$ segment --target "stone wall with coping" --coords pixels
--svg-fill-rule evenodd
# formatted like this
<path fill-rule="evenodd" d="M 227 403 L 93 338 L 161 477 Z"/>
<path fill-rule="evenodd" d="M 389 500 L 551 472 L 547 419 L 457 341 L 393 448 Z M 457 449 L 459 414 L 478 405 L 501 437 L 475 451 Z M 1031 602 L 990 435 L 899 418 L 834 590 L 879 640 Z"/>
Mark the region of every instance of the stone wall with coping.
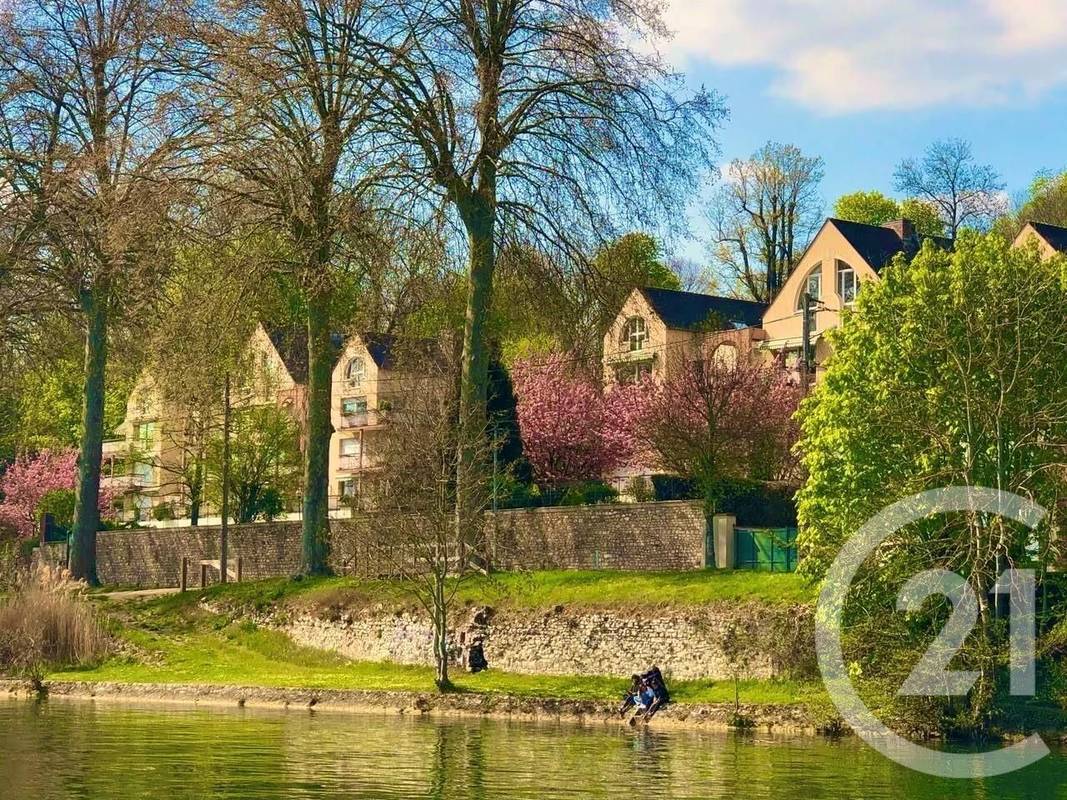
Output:
<path fill-rule="evenodd" d="M 498 511 L 485 514 L 488 551 L 496 570 L 609 569 L 626 571 L 699 569 L 704 566 L 705 524 L 700 503 L 662 502 Z M 101 532 L 97 539 L 98 575 L 103 585 L 144 588 L 178 587 L 183 557 L 189 559 L 189 586 L 200 586 L 200 560 L 218 560 L 221 528 L 213 527 L 155 528 Z M 301 555 L 301 527 L 299 522 L 271 522 L 229 526 L 229 558 L 241 558 L 245 580 L 293 575 L 299 571 Z M 339 574 L 377 575 L 383 568 L 381 559 L 360 541 L 360 526 L 345 520 L 332 520 L 332 568 Z M 45 554 L 54 561 L 62 558 L 63 546 L 49 546 Z M 216 570 L 209 570 L 209 584 L 218 578 Z"/>
<path fill-rule="evenodd" d="M 736 676 L 755 679 L 811 675 L 814 670 L 812 609 L 807 606 L 780 606 L 752 602 L 714 604 L 692 609 L 630 612 L 556 609 L 507 610 L 475 609 L 456 625 L 450 636 L 455 663 L 461 664 L 465 648 L 476 639 L 481 641 L 490 667 L 510 672 L 545 675 L 605 675 L 622 678 L 657 664 L 674 680 L 729 680 Z M 335 608 L 329 615 L 304 615 L 284 622 L 281 628 L 300 644 L 333 651 L 355 660 L 431 666 L 432 632 L 423 615 L 410 612 L 394 613 L 371 609 L 338 612 Z"/>

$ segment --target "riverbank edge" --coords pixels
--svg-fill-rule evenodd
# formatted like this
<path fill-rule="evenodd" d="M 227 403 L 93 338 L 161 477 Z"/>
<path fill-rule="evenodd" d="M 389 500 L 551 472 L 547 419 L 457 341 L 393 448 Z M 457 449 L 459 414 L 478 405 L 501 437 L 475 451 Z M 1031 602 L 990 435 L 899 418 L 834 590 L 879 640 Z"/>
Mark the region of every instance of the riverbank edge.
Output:
<path fill-rule="evenodd" d="M 600 701 L 524 697 L 501 694 L 453 693 L 432 693 L 185 684 L 158 684 L 73 681 L 46 681 L 47 698 L 140 704 L 175 704 L 220 708 L 250 708 L 299 711 L 504 719 L 537 722 L 566 722 L 585 726 L 622 727 L 628 724 L 617 713 L 617 704 Z M 714 731 L 738 730 L 737 717 L 733 704 L 671 704 L 649 723 L 657 728 Z M 802 705 L 740 705 L 740 715 L 746 729 L 775 734 L 816 735 L 823 733 Z M 40 696 L 26 681 L 0 680 L 0 692 L 12 699 L 32 699 Z"/>

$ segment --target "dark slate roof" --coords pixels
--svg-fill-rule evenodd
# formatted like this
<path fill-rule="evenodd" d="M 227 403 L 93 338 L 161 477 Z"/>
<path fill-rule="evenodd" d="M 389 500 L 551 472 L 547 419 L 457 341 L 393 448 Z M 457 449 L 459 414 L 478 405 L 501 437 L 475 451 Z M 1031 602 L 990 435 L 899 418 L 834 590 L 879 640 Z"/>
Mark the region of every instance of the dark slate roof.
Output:
<path fill-rule="evenodd" d="M 893 228 L 830 218 L 827 223 L 834 225 L 871 267 L 878 271 L 888 264 L 897 254 L 903 252 L 909 259 L 916 254 L 927 237 L 943 249 L 951 250 L 953 245 L 952 240 L 944 237 L 931 237 L 919 236 L 912 239 L 902 239 Z"/>
<path fill-rule="evenodd" d="M 1061 253 L 1067 253 L 1067 228 L 1039 222 L 1030 222 L 1030 224 L 1035 230 L 1052 248 Z"/>
<path fill-rule="evenodd" d="M 308 379 L 308 367 L 307 330 L 304 326 L 281 327 L 264 325 L 266 332 L 294 382 L 298 384 L 306 384 Z M 344 334 L 335 332 L 331 336 L 331 344 L 334 350 L 334 360 L 338 357 L 343 347 L 346 338 Z"/>
<path fill-rule="evenodd" d="M 723 328 L 759 326 L 767 306 L 763 303 L 724 297 L 654 288 L 641 288 L 642 293 L 654 311 L 670 329 L 691 329 L 699 326 L 716 316 L 721 320 Z"/>
<path fill-rule="evenodd" d="M 391 334 L 368 333 L 361 333 L 360 337 L 375 364 L 380 369 L 388 369 L 393 366 L 395 358 L 395 349 L 397 338 Z"/>

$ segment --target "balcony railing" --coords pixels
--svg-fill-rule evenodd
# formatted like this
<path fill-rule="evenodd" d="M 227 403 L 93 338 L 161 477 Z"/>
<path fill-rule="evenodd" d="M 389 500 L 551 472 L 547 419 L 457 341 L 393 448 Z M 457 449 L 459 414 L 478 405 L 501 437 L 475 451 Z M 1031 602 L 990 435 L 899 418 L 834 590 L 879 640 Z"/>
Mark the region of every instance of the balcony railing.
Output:
<path fill-rule="evenodd" d="M 364 466 L 363 458 L 358 455 L 343 455 L 339 457 L 338 467 L 340 470 L 349 472 L 353 471 L 357 471 Z"/>
<path fill-rule="evenodd" d="M 101 476 L 101 487 L 115 491 L 134 491 L 146 488 L 151 485 L 151 480 L 143 475 L 128 474 L 126 475 L 105 475 Z"/>
<path fill-rule="evenodd" d="M 379 411 L 365 411 L 348 414 L 342 413 L 341 424 L 341 429 L 351 429 L 375 426 L 382 424 L 383 420 L 383 416 Z"/>

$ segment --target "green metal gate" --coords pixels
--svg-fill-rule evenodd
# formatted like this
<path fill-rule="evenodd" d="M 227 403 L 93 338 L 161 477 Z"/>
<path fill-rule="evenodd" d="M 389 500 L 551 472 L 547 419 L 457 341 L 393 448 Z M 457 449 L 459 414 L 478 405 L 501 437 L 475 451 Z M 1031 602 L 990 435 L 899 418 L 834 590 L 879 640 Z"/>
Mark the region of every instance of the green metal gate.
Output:
<path fill-rule="evenodd" d="M 773 572 L 794 572 L 797 564 L 796 528 L 761 529 L 737 527 L 735 531 L 736 568 Z"/>

